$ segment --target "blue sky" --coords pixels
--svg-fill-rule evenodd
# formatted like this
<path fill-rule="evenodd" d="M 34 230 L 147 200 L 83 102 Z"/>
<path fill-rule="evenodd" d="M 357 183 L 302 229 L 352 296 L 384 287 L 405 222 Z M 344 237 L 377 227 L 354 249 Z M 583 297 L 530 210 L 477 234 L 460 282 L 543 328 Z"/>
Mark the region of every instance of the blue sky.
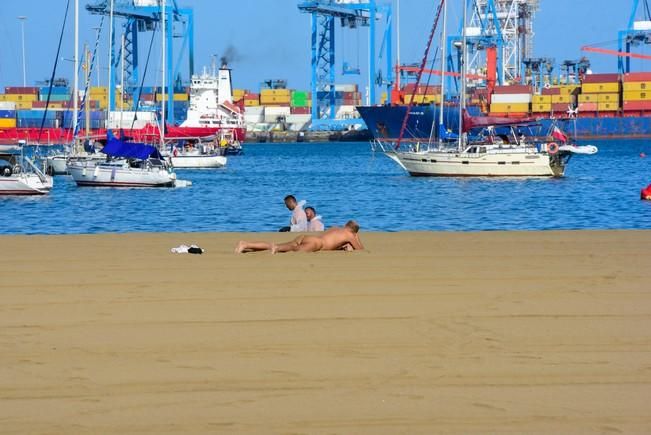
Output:
<path fill-rule="evenodd" d="M 204 65 L 209 65 L 211 54 L 222 54 L 230 45 L 236 49 L 239 58 L 232 64 L 234 84 L 239 88 L 258 89 L 260 81 L 271 78 L 286 78 L 291 88 L 308 88 L 310 79 L 310 16 L 298 12 L 296 0 L 178 0 L 179 7 L 193 7 L 195 15 L 195 66 L 198 70 Z M 542 0 L 535 24 L 535 55 L 554 57 L 557 61 L 580 58 L 582 45 L 617 40 L 617 31 L 627 26 L 632 0 Z M 22 70 L 19 15 L 28 16 L 25 26 L 28 85 L 50 76 L 66 0 L 0 0 L 0 86 L 22 85 Z M 417 63 L 422 55 L 434 8 L 434 0 L 401 0 L 401 61 Z M 365 69 L 366 48 L 366 31 L 357 36 L 347 32 L 344 36 L 345 48 L 338 50 L 339 61 L 344 56 L 354 65 L 360 57 L 360 68 Z M 99 17 L 89 15 L 83 7 L 88 1 L 80 0 L 81 42 L 94 42 L 94 28 L 99 22 Z M 616 58 L 594 54 L 589 56 L 595 72 L 612 72 L 616 70 Z M 61 57 L 72 58 L 73 49 L 72 16 L 71 12 Z M 60 63 L 59 76 L 72 77 L 72 63 L 64 60 Z M 100 65 L 104 69 L 107 61 L 106 36 L 102 38 Z M 459 14 L 461 1 L 450 1 L 452 17 Z M 159 50 L 155 49 L 151 68 L 160 69 Z M 154 72 L 147 80 L 151 85 L 160 83 L 159 75 Z M 359 80 L 354 75 L 338 79 L 342 84 Z M 638 60 L 634 65 L 638 69 L 648 69 L 648 64 Z M 141 47 L 147 47 L 148 41 L 146 37 L 141 40 Z M 101 82 L 106 83 L 106 72 L 101 73 Z M 342 33 L 338 29 L 336 37 L 341 38 Z M 358 39 L 361 49 L 356 48 Z"/>

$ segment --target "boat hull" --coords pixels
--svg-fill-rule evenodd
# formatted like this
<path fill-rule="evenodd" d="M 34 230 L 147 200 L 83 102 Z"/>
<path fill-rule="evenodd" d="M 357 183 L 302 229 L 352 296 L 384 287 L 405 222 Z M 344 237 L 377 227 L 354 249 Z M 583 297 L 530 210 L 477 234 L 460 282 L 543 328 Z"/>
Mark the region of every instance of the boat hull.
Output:
<path fill-rule="evenodd" d="M 73 179 L 78 186 L 109 187 L 175 187 L 176 175 L 160 168 L 133 168 L 126 166 L 106 165 L 84 162 L 73 162 L 68 166 L 68 170 Z"/>
<path fill-rule="evenodd" d="M 53 186 L 53 181 L 51 177 L 46 176 L 42 178 L 35 174 L 19 174 L 8 177 L 0 176 L 0 196 L 10 195 L 14 196 L 44 195 L 49 193 Z"/>
<path fill-rule="evenodd" d="M 225 166 L 227 162 L 227 158 L 220 155 L 180 155 L 176 156 L 171 156 L 170 159 L 171 163 L 174 168 L 220 168 Z"/>
<path fill-rule="evenodd" d="M 553 165 L 549 155 L 542 153 L 505 153 L 496 155 L 490 154 L 482 154 L 476 155 L 447 152 L 405 152 L 387 151 L 386 155 L 398 164 L 412 176 L 425 177 L 438 176 L 445 177 L 561 177 L 564 173 L 564 164 Z"/>

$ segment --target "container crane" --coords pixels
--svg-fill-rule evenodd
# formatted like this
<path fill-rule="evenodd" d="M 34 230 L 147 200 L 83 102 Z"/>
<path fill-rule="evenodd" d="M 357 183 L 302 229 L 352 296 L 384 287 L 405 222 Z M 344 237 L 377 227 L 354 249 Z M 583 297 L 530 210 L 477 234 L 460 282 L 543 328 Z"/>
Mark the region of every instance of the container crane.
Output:
<path fill-rule="evenodd" d="M 161 8 L 159 0 L 114 0 L 113 15 L 124 19 L 125 49 L 125 76 L 126 86 L 133 92 L 134 108 L 137 103 L 140 91 L 140 72 L 138 34 L 142 32 L 155 31 L 161 20 Z M 189 46 L 188 67 L 189 78 L 194 74 L 194 23 L 193 10 L 189 8 L 179 8 L 175 0 L 171 0 L 171 7 L 166 8 L 165 18 L 168 31 L 166 37 L 166 55 L 167 63 L 166 67 L 167 99 L 167 122 L 174 123 L 174 78 L 179 76 L 181 63 L 185 51 Z M 86 9 L 92 14 L 109 16 L 110 12 L 110 1 L 105 0 L 97 3 L 86 5 Z M 116 54 L 116 50 L 120 50 L 119 45 L 111 41 L 111 57 L 115 72 L 120 56 Z M 182 38 L 182 47 L 175 64 L 173 38 Z M 109 89 L 115 89 L 115 73 L 110 78 Z M 175 22 L 183 30 L 178 33 L 173 32 Z M 115 99 L 111 99 L 111 111 L 115 110 Z"/>
<path fill-rule="evenodd" d="M 392 56 L 392 4 L 378 5 L 375 0 L 362 0 L 355 2 L 348 0 L 314 0 L 312 1 L 302 1 L 297 5 L 300 11 L 311 15 L 312 32 L 311 37 L 311 80 L 312 102 L 312 129 L 339 129 L 348 125 L 360 123 L 360 120 L 336 120 L 337 104 L 335 91 L 335 24 L 338 19 L 342 28 L 355 29 L 369 26 L 368 80 L 369 104 L 377 104 L 376 89 L 377 85 L 385 85 L 389 94 L 393 85 Z M 385 24 L 380 51 L 380 56 L 376 57 L 376 26 L 380 20 Z M 345 61 L 343 67 L 343 74 L 359 74 L 359 68 L 352 67 Z M 383 79 L 381 70 L 376 63 L 385 55 L 387 78 Z"/>

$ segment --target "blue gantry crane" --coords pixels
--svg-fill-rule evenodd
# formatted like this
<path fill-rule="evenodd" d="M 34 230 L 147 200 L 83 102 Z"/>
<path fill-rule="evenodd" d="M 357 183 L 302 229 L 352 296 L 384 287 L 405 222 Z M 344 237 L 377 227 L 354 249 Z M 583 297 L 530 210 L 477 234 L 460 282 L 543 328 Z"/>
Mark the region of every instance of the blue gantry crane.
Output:
<path fill-rule="evenodd" d="M 361 27 L 369 27 L 368 62 L 368 88 L 370 103 L 377 104 L 376 87 L 385 85 L 389 95 L 393 86 L 392 51 L 392 9 L 391 4 L 378 5 L 375 0 L 352 2 L 344 0 L 314 0 L 312 1 L 301 1 L 298 5 L 299 11 L 311 14 L 311 80 L 312 102 L 312 128 L 336 130 L 360 121 L 358 120 L 335 120 L 337 110 L 335 56 L 335 28 L 338 20 L 343 30 L 350 29 L 359 31 Z M 342 61 L 342 75 L 360 74 L 359 65 L 353 67 L 346 61 Z M 377 23 L 384 23 L 383 36 L 380 49 L 376 51 Z M 384 55 L 386 63 L 386 77 L 383 77 L 381 68 L 378 64 Z"/>
<path fill-rule="evenodd" d="M 125 36 L 125 85 L 133 94 L 134 106 L 139 99 L 141 74 L 140 67 L 138 36 L 141 32 L 155 31 L 162 21 L 162 8 L 159 0 L 113 0 L 113 16 L 124 20 L 123 29 Z M 174 123 L 174 78 L 178 77 L 181 69 L 181 65 L 186 49 L 189 50 L 188 61 L 188 73 L 190 78 L 194 71 L 194 17 L 192 8 L 179 8 L 175 0 L 171 0 L 165 11 L 165 16 L 167 32 L 166 37 L 166 53 L 167 115 L 167 122 Z M 110 12 L 110 0 L 104 0 L 97 3 L 87 5 L 86 9 L 92 14 L 109 16 Z M 120 57 L 119 52 L 121 44 L 115 44 L 115 35 L 111 45 L 111 59 L 116 71 Z M 174 47 L 173 40 L 181 37 L 182 41 L 180 53 L 174 58 Z M 110 78 L 109 89 L 115 89 L 115 72 Z M 112 99 L 110 110 L 115 110 L 114 99 Z"/>
<path fill-rule="evenodd" d="M 636 46 L 642 44 L 651 44 L 651 11 L 648 0 L 633 0 L 632 8 L 627 29 L 618 33 L 618 50 L 627 54 L 627 56 L 618 56 L 618 69 L 620 73 L 630 73 L 631 64 L 631 50 L 632 46 Z M 642 6 L 642 13 L 640 13 L 640 6 Z M 641 20 L 637 18 L 641 16 Z"/>

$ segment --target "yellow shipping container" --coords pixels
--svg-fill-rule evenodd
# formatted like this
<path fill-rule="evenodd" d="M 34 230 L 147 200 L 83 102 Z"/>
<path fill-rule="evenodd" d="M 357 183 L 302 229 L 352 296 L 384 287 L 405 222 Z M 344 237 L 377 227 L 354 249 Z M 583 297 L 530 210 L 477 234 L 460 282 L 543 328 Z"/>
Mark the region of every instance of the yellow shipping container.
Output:
<path fill-rule="evenodd" d="M 16 119 L 14 118 L 0 118 L 0 128 L 15 128 L 16 126 Z"/>
<path fill-rule="evenodd" d="M 545 113 L 551 112 L 551 103 L 534 103 L 533 105 L 532 103 L 532 107 L 531 111 L 536 113 L 547 112 Z"/>
<path fill-rule="evenodd" d="M 651 100 L 651 90 L 649 91 L 625 91 L 623 94 L 623 100 L 626 101 L 642 101 Z"/>
<path fill-rule="evenodd" d="M 641 91 L 650 90 L 651 92 L 651 82 L 647 81 L 643 81 L 645 82 L 624 82 L 623 84 L 623 88 L 624 92 L 629 91 Z"/>
<path fill-rule="evenodd" d="M 107 95 L 108 93 L 108 88 L 106 87 L 90 87 L 89 92 L 92 95 L 100 95 L 104 94 Z"/>
<path fill-rule="evenodd" d="M 620 88 L 620 84 L 617 82 L 609 82 L 607 83 L 584 83 L 582 86 L 582 93 L 615 93 L 619 92 Z"/>
<path fill-rule="evenodd" d="M 260 98 L 260 102 L 262 105 L 269 104 L 285 104 L 289 105 L 290 101 L 290 96 L 288 95 L 267 95 L 261 94 Z"/>
<path fill-rule="evenodd" d="M 38 95 L 30 94 L 0 94 L 0 101 L 7 102 L 29 102 L 38 101 Z"/>
<path fill-rule="evenodd" d="M 598 110 L 601 111 L 616 111 L 620 108 L 618 103 L 610 102 L 599 102 L 597 106 Z"/>
<path fill-rule="evenodd" d="M 424 104 L 439 103 L 440 101 L 440 95 L 434 95 L 428 94 L 426 95 L 414 95 L 413 102 L 416 104 Z M 412 95 L 409 95 L 405 97 L 405 102 L 408 104 L 410 100 L 411 96 Z"/>
<path fill-rule="evenodd" d="M 578 102 L 580 103 L 597 102 L 600 94 L 582 94 L 578 95 Z M 613 94 L 609 94 L 607 95 L 611 95 Z"/>
<path fill-rule="evenodd" d="M 190 99 L 189 98 L 188 94 L 174 94 L 173 101 L 187 101 Z M 156 101 L 167 101 L 168 97 L 168 94 L 156 94 Z"/>
<path fill-rule="evenodd" d="M 494 103 L 490 105 L 490 112 L 497 113 L 501 113 L 516 112 L 520 113 L 529 112 L 530 107 L 529 103 Z"/>
<path fill-rule="evenodd" d="M 290 94 L 291 96 L 291 91 L 288 89 L 262 89 L 260 93 L 261 97 L 265 96 L 266 97 L 274 96 L 285 97 L 289 100 Z"/>
<path fill-rule="evenodd" d="M 248 107 L 257 106 L 261 105 L 260 104 L 259 100 L 255 99 L 245 99 L 244 101 L 244 105 Z"/>
<path fill-rule="evenodd" d="M 32 107 L 32 102 L 30 101 L 23 101 L 19 102 L 16 102 L 16 110 L 24 110 L 31 109 Z"/>
<path fill-rule="evenodd" d="M 560 89 L 561 95 L 569 95 L 573 93 L 578 87 L 577 85 L 559 85 L 557 86 L 553 86 L 552 89 Z"/>
<path fill-rule="evenodd" d="M 552 98 L 551 100 L 552 95 L 533 95 L 532 98 L 532 102 L 535 104 L 551 104 Z"/>
<path fill-rule="evenodd" d="M 234 89 L 233 92 L 233 96 L 236 97 L 240 97 L 239 99 L 244 96 L 247 92 L 246 90 L 240 89 Z"/>
<path fill-rule="evenodd" d="M 551 98 L 551 102 L 552 104 L 561 103 L 570 103 L 572 100 L 572 96 L 568 94 L 563 94 L 559 95 L 552 95 Z"/>
<path fill-rule="evenodd" d="M 604 102 L 611 102 L 618 103 L 619 101 L 619 94 L 617 93 L 600 93 L 602 94 L 597 94 L 598 96 L 598 100 L 597 100 L 599 103 Z"/>

